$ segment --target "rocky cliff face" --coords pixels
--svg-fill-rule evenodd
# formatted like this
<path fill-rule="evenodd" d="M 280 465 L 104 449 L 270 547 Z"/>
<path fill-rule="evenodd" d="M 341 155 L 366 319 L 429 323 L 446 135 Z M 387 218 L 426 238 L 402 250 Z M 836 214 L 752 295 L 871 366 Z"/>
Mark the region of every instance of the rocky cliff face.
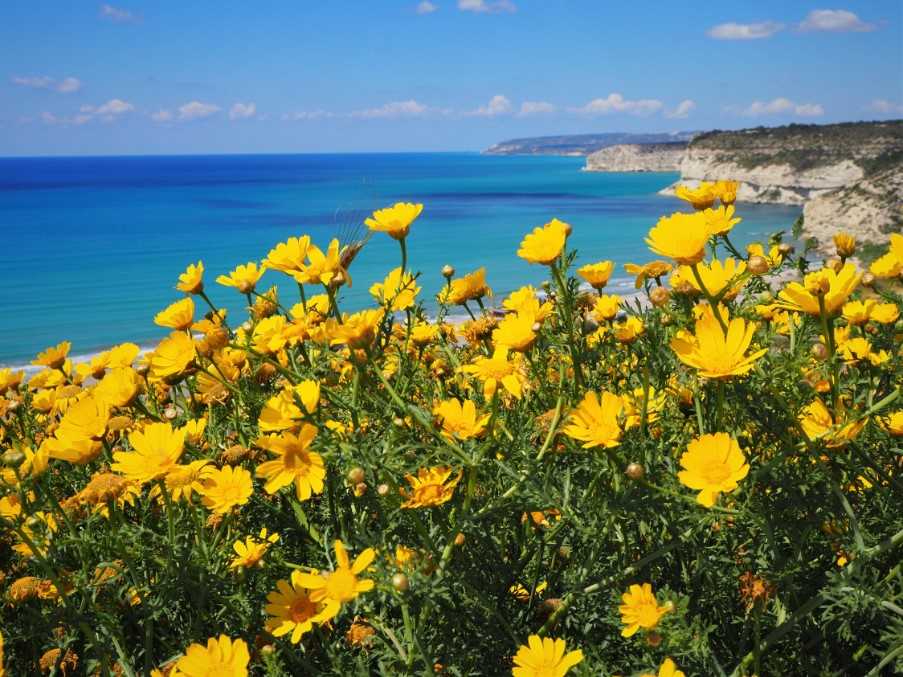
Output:
<path fill-rule="evenodd" d="M 685 155 L 687 147 L 687 143 L 653 143 L 651 144 L 621 144 L 602 149 L 588 156 L 584 170 L 598 172 L 656 172 L 677 171 Z"/>
<path fill-rule="evenodd" d="M 737 201 L 804 204 L 804 233 L 828 247 L 831 235 L 841 229 L 849 230 L 864 241 L 884 242 L 891 232 L 899 232 L 903 223 L 903 121 L 868 123 L 848 123 L 832 125 L 792 125 L 781 127 L 705 133 L 692 140 L 680 164 L 681 182 L 691 185 L 702 180 L 734 179 L 741 182 Z M 666 194 L 673 194 L 673 186 L 661 191 Z"/>

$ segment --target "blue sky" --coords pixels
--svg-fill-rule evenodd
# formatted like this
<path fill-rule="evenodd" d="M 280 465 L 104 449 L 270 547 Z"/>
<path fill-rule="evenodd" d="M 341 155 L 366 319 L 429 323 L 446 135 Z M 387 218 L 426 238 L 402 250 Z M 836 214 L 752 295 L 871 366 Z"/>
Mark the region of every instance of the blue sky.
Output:
<path fill-rule="evenodd" d="M 111 5 L 84 0 L 33 0 L 0 4 L 0 155 L 457 150 L 478 150 L 505 138 L 548 134 L 617 131 L 668 131 L 903 117 L 903 3 L 893 0 L 826 5 L 784 1 L 684 3 L 642 1 L 621 3 L 592 0 L 435 0 L 208 2 L 115 0 Z"/>

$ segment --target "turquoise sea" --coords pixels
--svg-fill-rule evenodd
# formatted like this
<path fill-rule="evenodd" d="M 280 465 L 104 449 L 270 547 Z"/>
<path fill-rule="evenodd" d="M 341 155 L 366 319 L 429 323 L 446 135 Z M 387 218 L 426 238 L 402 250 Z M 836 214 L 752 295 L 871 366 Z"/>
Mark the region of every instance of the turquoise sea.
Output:
<path fill-rule="evenodd" d="M 527 231 L 555 216 L 572 224 L 580 263 L 610 258 L 619 264 L 611 288 L 624 291 L 633 288 L 620 265 L 652 259 L 642 239 L 660 215 L 682 208 L 678 201 L 655 194 L 678 177 L 675 173 L 607 174 L 581 172 L 583 158 L 532 156 L 486 156 L 475 153 L 431 153 L 427 154 L 372 154 L 25 158 L 0 158 L 0 224 L 5 252 L 0 270 L 0 364 L 25 364 L 42 348 L 66 338 L 73 343 L 72 355 L 85 355 L 126 340 L 148 345 L 166 333 L 152 322 L 155 313 L 181 296 L 173 286 L 187 263 L 204 260 L 206 286 L 214 301 L 239 314 L 245 299 L 233 290 L 215 284 L 214 278 L 241 263 L 262 259 L 273 245 L 294 235 L 309 234 L 321 248 L 377 209 L 400 200 L 422 202 L 425 206 L 408 239 L 410 266 L 422 272 L 423 297 L 430 300 L 443 282 L 439 269 L 448 262 L 461 274 L 486 264 L 489 283 L 499 296 L 525 283 L 540 283 L 546 270 L 516 258 L 518 243 Z M 397 243 L 384 234 L 375 234 L 352 265 L 353 288 L 342 291 L 342 310 L 360 309 L 370 302 L 368 287 L 400 263 Z M 734 243 L 741 245 L 790 226 L 800 210 L 782 206 L 742 205 Z M 271 271 L 262 280 L 260 289 L 279 283 L 286 301 L 295 303 L 297 291 L 289 278 Z"/>

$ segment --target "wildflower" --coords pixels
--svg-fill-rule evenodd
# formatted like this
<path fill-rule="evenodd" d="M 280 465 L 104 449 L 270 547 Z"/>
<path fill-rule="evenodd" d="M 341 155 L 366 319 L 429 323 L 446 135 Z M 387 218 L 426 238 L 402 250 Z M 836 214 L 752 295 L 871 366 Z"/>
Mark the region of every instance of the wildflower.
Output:
<path fill-rule="evenodd" d="M 174 465 L 167 472 L 164 479 L 164 483 L 172 501 L 177 502 L 181 500 L 190 501 L 194 493 L 200 493 L 206 480 L 214 470 L 209 459 L 200 459 L 191 462 L 186 465 Z M 151 497 L 157 496 L 159 492 L 159 487 L 154 487 L 151 492 Z"/>
<path fill-rule="evenodd" d="M 852 263 L 846 263 L 839 272 L 826 268 L 807 274 L 802 284 L 795 282 L 788 284 L 779 294 L 783 307 L 816 316 L 821 314 L 819 298 L 823 298 L 825 312 L 829 315 L 836 315 L 858 285 L 862 276 Z"/>
<path fill-rule="evenodd" d="M 111 501 L 116 501 L 131 487 L 132 481 L 122 476 L 107 472 L 98 472 L 93 475 L 88 483 L 77 495 L 78 501 L 94 505 L 103 505 Z"/>
<path fill-rule="evenodd" d="M 672 658 L 665 658 L 658 670 L 657 674 L 649 673 L 644 673 L 639 677 L 686 677 L 684 672 L 678 669 Z"/>
<path fill-rule="evenodd" d="M 702 263 L 697 266 L 697 271 L 709 296 L 723 298 L 729 300 L 735 297 L 742 288 L 745 281 L 741 276 L 746 272 L 747 264 L 743 261 L 738 261 L 731 257 L 727 257 L 723 262 L 715 258 L 708 264 Z M 678 269 L 681 280 L 685 282 L 698 292 L 704 292 L 690 267 L 683 266 Z"/>
<path fill-rule="evenodd" d="M 416 284 L 415 277 L 409 272 L 402 271 L 401 267 L 397 267 L 389 273 L 382 283 L 375 283 L 370 288 L 370 293 L 380 305 L 387 306 L 390 311 L 401 311 L 413 307 L 417 295 L 421 290 Z"/>
<path fill-rule="evenodd" d="M 639 289 L 648 280 L 653 279 L 659 281 L 661 277 L 671 272 L 673 265 L 664 261 L 653 261 L 643 265 L 628 263 L 624 265 L 626 273 L 636 276 L 635 283 L 635 288 Z"/>
<path fill-rule="evenodd" d="M 185 440 L 191 444 L 198 445 L 202 442 L 207 423 L 207 419 L 205 415 L 204 417 L 189 420 L 181 427 L 185 432 Z"/>
<path fill-rule="evenodd" d="M 590 264 L 583 266 L 576 271 L 578 275 L 594 288 L 600 290 L 605 287 L 609 280 L 614 268 L 614 261 L 606 260 L 598 263 Z"/>
<path fill-rule="evenodd" d="M 833 242 L 835 246 L 837 255 L 842 258 L 847 258 L 853 255 L 856 249 L 856 242 L 855 237 L 848 233 L 844 232 L 839 232 L 833 236 Z"/>
<path fill-rule="evenodd" d="M 402 497 L 406 499 L 400 507 L 405 508 L 436 507 L 449 501 L 453 495 L 456 487 L 462 476 L 462 471 L 459 471 L 458 475 L 449 481 L 453 469 L 446 467 L 434 467 L 432 468 L 420 468 L 416 477 L 408 474 L 404 477 L 411 487 L 409 492 L 401 490 Z"/>
<path fill-rule="evenodd" d="M 154 318 L 154 323 L 160 326 L 183 331 L 188 329 L 192 326 L 193 322 L 195 307 L 192 298 L 188 296 L 170 305 L 162 311 L 156 314 Z"/>
<path fill-rule="evenodd" d="M 883 425 L 887 432 L 894 436 L 903 436 L 903 410 L 891 413 L 883 422 Z"/>
<path fill-rule="evenodd" d="M 509 393 L 518 399 L 522 396 L 527 380 L 517 359 L 508 359 L 509 349 L 504 346 L 497 346 L 491 357 L 477 356 L 473 362 L 462 367 L 462 372 L 474 375 L 483 385 L 483 394 L 486 400 L 491 400 L 500 385 Z"/>
<path fill-rule="evenodd" d="M 347 272 L 342 266 L 339 239 L 332 238 L 325 253 L 313 243 L 309 246 L 307 254 L 309 263 L 298 273 L 293 274 L 294 279 L 301 283 L 330 285 L 335 281 L 350 281 L 350 277 L 347 277 Z"/>
<path fill-rule="evenodd" d="M 462 305 L 468 301 L 492 295 L 492 291 L 488 286 L 485 279 L 486 269 L 482 267 L 460 278 L 454 279 L 436 296 L 441 303 L 451 305 Z"/>
<path fill-rule="evenodd" d="M 195 344 L 191 337 L 185 332 L 173 332 L 159 343 L 156 348 L 149 356 L 149 366 L 151 375 L 157 379 L 164 379 L 178 375 L 184 372 L 195 358 Z"/>
<path fill-rule="evenodd" d="M 398 241 L 407 237 L 411 225 L 421 213 L 423 208 L 423 204 L 404 203 L 400 202 L 390 207 L 374 211 L 370 218 L 365 219 L 365 223 L 371 231 L 380 232 L 385 232 Z"/>
<path fill-rule="evenodd" d="M 531 594 L 530 590 L 519 583 L 515 583 L 509 588 L 508 592 L 520 602 L 525 602 L 529 601 Z M 548 587 L 548 583 L 545 581 L 541 581 L 536 587 L 534 591 L 537 595 L 541 593 Z"/>
<path fill-rule="evenodd" d="M 882 350 L 877 353 L 873 352 L 871 344 L 868 340 L 862 337 L 858 337 L 844 342 L 840 347 L 839 351 L 842 358 L 848 363 L 855 363 L 864 360 L 868 360 L 873 366 L 877 366 L 887 361 L 890 357 L 886 352 Z"/>
<path fill-rule="evenodd" d="M 614 447 L 619 444 L 622 433 L 622 429 L 619 421 L 623 408 L 623 402 L 618 396 L 606 391 L 601 392 L 601 397 L 592 391 L 588 391 L 579 405 L 571 412 L 567 424 L 563 430 L 564 434 L 583 443 L 582 448 L 589 449 L 601 446 L 607 448 Z"/>
<path fill-rule="evenodd" d="M 730 232 L 735 225 L 743 220 L 739 217 L 734 217 L 734 205 L 726 206 L 723 205 L 714 209 L 710 208 L 703 211 L 711 235 L 725 235 Z"/>
<path fill-rule="evenodd" d="M 735 318 L 729 321 L 726 334 L 711 312 L 696 320 L 695 335 L 686 335 L 673 338 L 670 345 L 682 362 L 697 369 L 700 376 L 708 378 L 728 378 L 747 374 L 752 368 L 755 362 L 767 352 L 767 347 L 746 355 L 756 328 L 756 323 L 747 322 L 741 318 Z"/>
<path fill-rule="evenodd" d="M 233 640 L 225 635 L 221 635 L 217 638 L 209 638 L 206 647 L 200 644 L 192 643 L 186 650 L 185 655 L 179 658 L 175 665 L 175 670 L 180 677 L 208 677 L 212 675 L 219 677 L 247 677 L 248 673 L 247 666 L 251 658 L 246 643 L 240 639 Z"/>
<path fill-rule="evenodd" d="M 138 373 L 130 367 L 120 368 L 109 370 L 92 392 L 96 398 L 110 407 L 127 407 L 133 401 L 140 391 L 143 385 Z"/>
<path fill-rule="evenodd" d="M 411 328 L 411 341 L 417 346 L 421 347 L 429 344 L 437 339 L 440 333 L 441 329 L 438 325 L 434 325 L 427 323 L 418 323 Z"/>
<path fill-rule="evenodd" d="M 276 637 L 290 635 L 289 639 L 294 644 L 298 643 L 304 634 L 312 630 L 315 623 L 320 623 L 327 619 L 323 616 L 324 604 L 312 601 L 310 592 L 302 584 L 302 573 L 296 570 L 292 572 L 290 580 L 277 580 L 276 585 L 277 589 L 267 594 L 267 603 L 264 608 L 269 616 L 266 621 L 266 630 Z"/>
<path fill-rule="evenodd" d="M 746 571 L 740 578 L 740 593 L 746 605 L 748 611 L 758 604 L 764 604 L 774 593 L 774 586 L 770 584 L 764 579 L 754 575 L 751 571 Z"/>
<path fill-rule="evenodd" d="M 783 259 L 783 255 L 781 253 L 778 245 L 772 245 L 766 254 L 763 246 L 759 243 L 752 243 L 747 246 L 747 252 L 750 259 L 755 256 L 761 257 L 766 262 L 768 269 L 774 268 L 780 265 Z"/>
<path fill-rule="evenodd" d="M 732 180 L 719 180 L 714 185 L 713 190 L 716 194 L 722 205 L 731 205 L 736 201 L 737 193 L 739 186 L 739 182 Z"/>
<path fill-rule="evenodd" d="M 203 504 L 214 513 L 222 515 L 234 508 L 246 504 L 253 492 L 252 476 L 247 470 L 239 467 L 235 468 L 227 465 L 210 473 L 205 479 L 200 491 Z"/>
<path fill-rule="evenodd" d="M 645 241 L 653 252 L 672 258 L 679 263 L 689 265 L 697 263 L 703 259 L 710 234 L 708 223 L 704 214 L 700 212 L 689 214 L 677 212 L 668 217 L 662 217 L 650 231 Z"/>
<path fill-rule="evenodd" d="M 722 192 L 716 190 L 716 184 L 709 182 L 701 181 L 696 188 L 690 188 L 689 186 L 679 185 L 675 188 L 675 196 L 691 204 L 697 210 L 704 210 L 712 207 L 715 201 Z"/>
<path fill-rule="evenodd" d="M 563 639 L 541 638 L 537 635 L 530 635 L 527 644 L 520 646 L 513 660 L 515 666 L 512 670 L 513 677 L 563 677 L 574 666 L 581 662 L 584 658 L 581 650 L 576 650 L 565 653 L 567 645 Z"/>
<path fill-rule="evenodd" d="M 236 555 L 230 563 L 229 567 L 234 569 L 239 568 L 250 568 L 263 566 L 263 558 L 271 546 L 279 540 L 279 535 L 275 533 L 268 535 L 268 531 L 264 526 L 257 536 L 253 535 L 246 537 L 244 541 L 238 540 L 233 543 L 233 549 Z"/>
<path fill-rule="evenodd" d="M 641 585 L 635 584 L 630 585 L 627 592 L 623 594 L 621 598 L 623 603 L 618 608 L 621 615 L 621 621 L 626 627 L 622 630 L 621 635 L 626 638 L 633 636 L 640 628 L 651 630 L 655 628 L 662 616 L 672 610 L 672 605 L 668 604 L 659 607 L 650 583 L 645 583 Z"/>
<path fill-rule="evenodd" d="M 474 402 L 468 399 L 462 402 L 455 398 L 439 402 L 432 410 L 442 429 L 442 434 L 449 438 L 455 438 L 463 440 L 471 439 L 482 435 L 490 418 L 489 414 L 479 415 Z"/>
<path fill-rule="evenodd" d="M 89 394 L 70 406 L 61 420 L 54 437 L 46 441 L 47 449 L 50 457 L 78 464 L 86 463 L 93 459 L 100 450 L 100 441 L 104 436 L 109 418 L 109 408 L 107 403 Z"/>
<path fill-rule="evenodd" d="M 260 464 L 255 471 L 256 476 L 268 479 L 264 489 L 271 494 L 294 482 L 296 495 L 299 501 L 306 501 L 314 494 L 322 494 L 326 472 L 323 459 L 318 453 L 310 450 L 310 446 L 317 433 L 316 426 L 304 423 L 296 436 L 289 432 L 284 432 L 278 436 L 258 437 L 257 444 L 278 457 Z"/>
<path fill-rule="evenodd" d="M 162 478 L 175 467 L 183 451 L 184 439 L 184 431 L 174 430 L 169 423 L 158 422 L 149 424 L 141 431 L 136 431 L 129 436 L 129 441 L 134 450 L 130 452 L 119 451 L 113 454 L 114 462 L 111 468 L 129 479 L 142 483 L 153 481 Z"/>
<path fill-rule="evenodd" d="M 645 327 L 641 319 L 635 316 L 630 316 L 621 321 L 616 323 L 613 327 L 613 333 L 616 339 L 623 343 L 630 343 L 645 332 Z"/>
<path fill-rule="evenodd" d="M 543 226 L 536 228 L 523 239 L 517 252 L 518 256 L 531 263 L 550 265 L 556 260 L 563 250 L 566 239 L 570 231 L 569 225 L 555 218 Z"/>
<path fill-rule="evenodd" d="M 553 305 L 549 302 L 540 303 L 536 290 L 532 286 L 527 285 L 511 293 L 503 302 L 503 307 L 507 310 L 526 316 L 528 315 L 533 317 L 535 322 L 541 322 L 549 316 L 553 310 Z"/>
<path fill-rule="evenodd" d="M 334 618 L 338 613 L 342 605 L 355 599 L 359 594 L 372 590 L 375 585 L 374 580 L 358 578 L 372 563 L 376 554 L 374 548 L 368 548 L 361 552 L 351 564 L 346 548 L 341 540 L 335 540 L 334 545 L 337 567 L 334 571 L 319 574 L 294 572 L 299 574 L 297 580 L 298 585 L 312 591 L 309 599 L 315 603 L 323 602 L 325 606 L 319 616 L 324 620 Z"/>
<path fill-rule="evenodd" d="M 72 344 L 68 341 L 64 341 L 54 346 L 50 347 L 39 353 L 37 357 L 31 363 L 40 366 L 45 366 L 51 369 L 58 369 L 62 367 L 65 362 Z"/>
<path fill-rule="evenodd" d="M 49 450 L 46 445 L 42 445 L 37 451 L 33 451 L 31 447 L 23 447 L 17 450 L 22 454 L 23 459 L 17 468 L 4 468 L 0 469 L 0 484 L 6 484 L 12 486 L 17 486 L 20 479 L 40 477 L 46 470 L 49 462 Z"/>
<path fill-rule="evenodd" d="M 537 323 L 535 317 L 529 314 L 516 313 L 507 316 L 499 322 L 498 327 L 493 330 L 492 337 L 494 343 L 498 346 L 503 346 L 519 352 L 527 352 L 533 345 L 537 337 L 534 327 Z"/>
<path fill-rule="evenodd" d="M 200 294 L 203 290 L 203 279 L 204 267 L 202 262 L 199 260 L 197 264 L 189 264 L 184 272 L 179 275 L 176 289 L 188 294 Z"/>
<path fill-rule="evenodd" d="M 39 667 L 43 673 L 49 674 L 56 671 L 57 665 L 59 674 L 63 675 L 64 677 L 74 673 L 78 666 L 78 656 L 72 649 L 66 649 L 64 653 L 61 648 L 54 648 L 46 651 L 39 659 Z"/>
<path fill-rule="evenodd" d="M 621 296 L 613 294 L 611 295 L 601 295 L 595 302 L 592 311 L 593 317 L 599 322 L 610 320 L 616 316 L 620 308 Z"/>
<path fill-rule="evenodd" d="M 261 267 L 255 262 L 250 262 L 246 264 L 239 265 L 227 275 L 221 275 L 217 277 L 216 282 L 224 286 L 231 287 L 244 294 L 249 294 L 254 291 L 256 285 L 264 273 L 266 268 Z"/>
<path fill-rule="evenodd" d="M 728 493 L 736 489 L 740 480 L 746 477 L 749 471 L 749 466 L 736 440 L 726 433 L 704 434 L 690 443 L 680 459 L 680 465 L 684 469 L 678 472 L 678 478 L 682 484 L 693 490 L 699 490 L 696 501 L 707 508 L 713 506 L 720 493 Z"/>
<path fill-rule="evenodd" d="M 285 242 L 280 243 L 270 250 L 263 264 L 264 268 L 275 270 L 291 275 L 304 270 L 304 262 L 307 257 L 311 241 L 309 236 L 305 235 L 299 238 L 295 237 L 290 238 Z"/>
<path fill-rule="evenodd" d="M 375 635 L 375 629 L 365 620 L 356 616 L 345 636 L 346 641 L 351 647 L 358 646 L 366 647 Z"/>
<path fill-rule="evenodd" d="M 823 441 L 828 448 L 838 448 L 844 446 L 858 435 L 867 422 L 867 418 L 863 418 L 859 421 L 853 420 L 844 423 L 843 411 L 835 418 L 825 405 L 821 399 L 817 398 L 804 408 L 799 417 L 799 421 L 804 433 L 812 441 Z"/>
<path fill-rule="evenodd" d="M 876 259 L 870 266 L 869 270 L 876 278 L 883 279 L 888 279 L 897 277 L 903 274 L 903 259 L 897 257 L 892 253 L 888 253 Z"/>
<path fill-rule="evenodd" d="M 0 396 L 8 391 L 13 391 L 17 389 L 24 379 L 25 373 L 24 371 L 13 372 L 10 368 L 0 369 Z"/>
<path fill-rule="evenodd" d="M 352 349 L 365 349 L 370 347 L 375 340 L 378 328 L 384 317 L 384 308 L 361 311 L 352 315 L 346 315 L 341 324 L 331 319 L 328 330 L 332 337 L 330 341 L 330 345 L 346 345 Z"/>

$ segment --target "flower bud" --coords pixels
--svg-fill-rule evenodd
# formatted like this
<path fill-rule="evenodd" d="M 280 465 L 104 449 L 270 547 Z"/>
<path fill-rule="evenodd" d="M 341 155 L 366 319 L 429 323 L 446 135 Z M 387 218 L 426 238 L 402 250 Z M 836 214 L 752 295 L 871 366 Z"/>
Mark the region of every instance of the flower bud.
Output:
<path fill-rule="evenodd" d="M 465 542 L 465 537 L 464 533 L 460 532 L 456 535 L 456 536 L 454 540 L 454 544 L 459 547 L 462 546 Z"/>
<path fill-rule="evenodd" d="M 662 314 L 660 321 L 663 326 L 669 326 L 673 324 L 674 318 L 669 314 Z"/>
<path fill-rule="evenodd" d="M 871 272 L 867 272 L 863 274 L 861 280 L 861 284 L 867 287 L 873 286 L 876 280 L 875 276 Z"/>
<path fill-rule="evenodd" d="M 565 223 L 564 225 L 564 229 L 566 237 L 569 237 L 572 233 L 573 229 L 571 225 L 569 223 Z"/>
<path fill-rule="evenodd" d="M 750 256 L 747 266 L 750 272 L 756 275 L 761 275 L 767 273 L 769 269 L 768 261 L 763 257 L 758 255 Z"/>
<path fill-rule="evenodd" d="M 645 470 L 643 465 L 635 462 L 631 462 L 626 468 L 625 473 L 630 479 L 635 480 L 639 480 L 643 478 L 645 474 Z"/>
<path fill-rule="evenodd" d="M 354 484 L 358 484 L 364 481 L 365 477 L 365 471 L 359 467 L 355 467 L 349 471 L 347 476 L 350 483 Z"/>
<path fill-rule="evenodd" d="M 164 418 L 171 421 L 177 416 L 178 412 L 174 407 L 170 406 L 165 409 L 163 413 Z"/>
<path fill-rule="evenodd" d="M 377 486 L 377 494 L 382 497 L 388 495 L 390 488 L 388 484 L 382 483 Z"/>
<path fill-rule="evenodd" d="M 787 256 L 791 254 L 795 251 L 795 247 L 791 244 L 787 243 L 782 243 L 777 247 L 782 256 Z"/>
<path fill-rule="evenodd" d="M 817 342 L 812 345 L 811 352 L 816 359 L 820 361 L 824 361 L 828 356 L 828 350 L 824 343 Z"/>
<path fill-rule="evenodd" d="M 25 458 L 24 454 L 20 451 L 11 449 L 3 453 L 1 458 L 3 465 L 14 468 L 18 467 L 24 462 Z"/>
<path fill-rule="evenodd" d="M 447 264 L 442 267 L 441 272 L 442 276 L 447 279 L 451 279 L 455 274 L 455 268 L 452 266 Z"/>
<path fill-rule="evenodd" d="M 534 322 L 534 323 L 531 328 L 532 332 L 534 333 L 538 333 L 541 329 L 541 324 L 538 322 Z"/>
<path fill-rule="evenodd" d="M 662 642 L 662 638 L 660 634 L 654 631 L 647 633 L 646 638 L 646 642 L 649 647 L 655 648 L 659 646 Z"/>
<path fill-rule="evenodd" d="M 655 286 L 650 293 L 650 299 L 653 305 L 657 307 L 661 307 L 667 303 L 670 297 L 669 291 L 663 287 Z"/>
<path fill-rule="evenodd" d="M 354 493 L 356 497 L 361 497 L 366 493 L 368 489 L 368 485 L 363 482 L 359 482 L 361 483 L 356 484 L 354 488 Z"/>
<path fill-rule="evenodd" d="M 400 573 L 396 573 L 392 578 L 392 584 L 394 589 L 399 592 L 406 592 L 409 588 L 409 580 L 406 574 Z"/>
<path fill-rule="evenodd" d="M 836 257 L 832 257 L 827 259 L 823 263 L 824 267 L 832 270 L 835 272 L 839 272 L 843 266 L 841 259 Z"/>

